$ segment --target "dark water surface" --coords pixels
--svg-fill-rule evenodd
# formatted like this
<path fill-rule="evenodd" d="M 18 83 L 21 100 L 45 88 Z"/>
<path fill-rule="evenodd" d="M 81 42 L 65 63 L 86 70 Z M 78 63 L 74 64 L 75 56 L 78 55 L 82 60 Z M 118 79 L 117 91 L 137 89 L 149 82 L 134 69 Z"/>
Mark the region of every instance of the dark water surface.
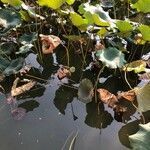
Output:
<path fill-rule="evenodd" d="M 41 87 L 28 93 L 19 100 L 16 106 L 20 104 L 20 106 L 26 108 L 28 112 L 27 113 L 23 120 L 17 121 L 12 118 L 10 111 L 11 111 L 11 107 L 6 104 L 5 98 L 2 94 L 0 97 L 0 150 L 61 150 L 67 138 L 74 130 L 75 133 L 78 129 L 78 135 L 76 139 L 75 146 L 74 150 L 124 150 L 129 149 L 124 146 L 129 141 L 126 141 L 127 137 L 126 128 L 124 130 L 120 130 L 122 126 L 125 126 L 125 124 L 117 121 L 114 118 L 114 112 L 102 104 L 100 106 L 100 115 L 98 115 L 97 105 L 93 102 L 86 104 L 80 102 L 77 98 L 77 90 L 61 85 L 61 83 L 54 74 L 55 74 L 56 70 L 54 65 L 54 69 L 49 68 L 53 66 L 40 66 L 36 60 L 36 55 L 31 54 L 27 59 L 31 64 L 40 70 L 41 68 L 42 77 L 50 82 L 43 87 Z M 120 82 L 117 78 L 113 78 L 104 85 L 109 88 L 113 91 L 115 90 L 113 84 L 119 86 Z M 74 66 L 78 69 L 82 69 L 80 63 L 79 66 Z M 136 120 L 133 116 L 129 122 Z M 73 64 L 78 58 L 73 58 Z M 80 76 L 78 72 L 75 76 Z M 137 116 L 136 111 L 133 115 Z M 39 70 L 36 75 L 40 74 Z M 121 136 L 119 135 L 121 132 Z"/>

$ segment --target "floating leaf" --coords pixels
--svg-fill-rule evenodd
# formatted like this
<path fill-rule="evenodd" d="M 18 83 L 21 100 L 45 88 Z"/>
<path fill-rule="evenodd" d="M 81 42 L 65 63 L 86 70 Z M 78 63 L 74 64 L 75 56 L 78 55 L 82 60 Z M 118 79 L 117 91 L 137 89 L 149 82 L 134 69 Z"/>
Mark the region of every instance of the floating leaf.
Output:
<path fill-rule="evenodd" d="M 21 24 L 21 19 L 20 14 L 12 10 L 6 9 L 0 9 L 0 26 L 4 27 L 3 28 L 0 32 L 3 33 L 4 33 L 10 29 L 16 27 L 16 26 Z"/>
<path fill-rule="evenodd" d="M 137 97 L 138 105 L 139 110 L 143 112 L 145 112 L 149 110 L 150 110 L 150 93 L 149 95 L 150 89 L 150 83 L 147 84 L 143 86 L 145 87 L 137 88 L 135 88 L 135 92 Z"/>
<path fill-rule="evenodd" d="M 54 35 L 45 35 L 41 34 L 38 36 L 40 36 L 42 43 L 42 51 L 44 54 L 48 54 L 53 53 L 53 51 L 61 42 L 60 38 Z"/>
<path fill-rule="evenodd" d="M 113 47 L 111 47 L 101 50 L 97 51 L 96 54 L 97 59 L 103 62 L 107 67 L 112 68 L 114 69 L 118 67 L 121 68 L 124 64 L 126 62 L 124 58 L 124 54 L 120 51 L 117 49 Z"/>
<path fill-rule="evenodd" d="M 134 150 L 149 150 L 150 146 L 150 123 L 146 123 L 148 124 L 139 124 L 139 131 L 135 134 L 129 136 L 129 138 L 131 145 L 133 149 Z"/>
<path fill-rule="evenodd" d="M 24 117 L 26 113 L 26 109 L 22 108 L 18 107 L 20 108 L 13 109 L 11 112 L 12 116 L 15 120 L 22 120 Z"/>
<path fill-rule="evenodd" d="M 145 71 L 146 66 L 146 62 L 142 60 L 136 60 L 138 61 L 134 61 L 130 63 L 125 65 L 123 68 L 124 71 L 134 71 L 135 73 L 139 73 L 143 71 Z"/>
<path fill-rule="evenodd" d="M 80 83 L 78 91 L 78 96 L 79 100 L 85 103 L 87 103 L 91 102 L 94 95 L 93 89 L 94 89 L 92 82 L 88 79 L 84 78 L 86 79 L 83 79 Z"/>
<path fill-rule="evenodd" d="M 127 32 L 132 31 L 133 28 L 131 24 L 129 23 L 131 22 L 126 21 L 122 21 L 120 20 L 116 22 L 116 25 L 121 32 Z"/>
<path fill-rule="evenodd" d="M 137 0 L 134 4 L 133 2 L 131 6 L 134 8 L 135 8 L 140 12 L 149 13 L 150 11 L 150 0 Z"/>
<path fill-rule="evenodd" d="M 144 25 L 140 25 L 138 29 L 139 29 L 142 35 L 143 40 L 148 41 L 150 41 L 150 26 Z M 149 3 L 149 5 L 150 5 L 150 4 Z M 150 8 L 150 7 L 149 6 L 149 8 Z"/>

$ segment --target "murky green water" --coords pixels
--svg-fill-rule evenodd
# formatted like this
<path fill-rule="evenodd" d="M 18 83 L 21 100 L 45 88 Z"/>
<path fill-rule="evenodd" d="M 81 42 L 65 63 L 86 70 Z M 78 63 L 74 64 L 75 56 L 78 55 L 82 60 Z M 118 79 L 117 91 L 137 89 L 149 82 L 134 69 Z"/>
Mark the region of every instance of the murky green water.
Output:
<path fill-rule="evenodd" d="M 27 59 L 34 66 L 40 70 L 35 70 L 34 74 L 48 80 L 48 84 L 46 84 L 44 88 L 40 87 L 29 92 L 22 97 L 18 102 L 15 107 L 20 104 L 28 111 L 24 119 L 19 121 L 15 121 L 12 117 L 10 112 L 12 108 L 7 104 L 3 95 L 0 95 L 0 150 L 61 150 L 68 136 L 74 131 L 79 131 L 75 144 L 75 150 L 124 150 L 129 149 L 120 143 L 127 144 L 126 137 L 127 137 L 126 132 L 127 129 L 119 131 L 125 124 L 117 121 L 114 118 L 114 111 L 100 103 L 100 115 L 98 115 L 97 105 L 93 102 L 86 104 L 80 102 L 77 98 L 77 93 L 76 89 L 69 88 L 60 84 L 63 84 L 57 79 L 58 78 L 54 75 L 58 68 L 54 66 L 51 61 L 48 57 L 43 60 L 52 65 L 39 65 L 36 59 L 36 55 L 31 54 Z M 111 77 L 111 78 L 107 80 L 103 86 L 110 90 L 114 92 L 120 90 L 124 88 L 118 78 Z M 81 63 L 78 57 L 72 57 L 72 66 L 75 62 L 77 73 L 72 76 L 72 80 L 76 81 L 80 79 Z M 92 73 L 89 71 L 82 76 L 82 78 L 89 77 Z M 132 116 L 130 122 L 136 119 Z M 133 115 L 137 116 L 136 111 Z M 67 80 L 63 80 L 63 82 L 68 82 Z M 63 60 L 58 57 L 58 60 Z"/>

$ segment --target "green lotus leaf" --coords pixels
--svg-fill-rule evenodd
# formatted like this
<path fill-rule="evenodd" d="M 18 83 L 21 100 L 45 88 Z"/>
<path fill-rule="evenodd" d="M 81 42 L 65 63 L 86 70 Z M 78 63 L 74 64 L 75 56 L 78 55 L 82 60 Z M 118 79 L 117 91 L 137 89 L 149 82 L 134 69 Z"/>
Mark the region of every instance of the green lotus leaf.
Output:
<path fill-rule="evenodd" d="M 132 31 L 133 28 L 131 24 L 127 21 L 120 21 L 122 20 L 118 21 L 117 20 L 116 25 L 121 32 L 125 32 Z"/>
<path fill-rule="evenodd" d="M 12 10 L 4 9 L 0 9 L 0 25 L 2 28 L 0 31 L 1 33 L 5 33 L 6 32 L 10 29 L 16 27 L 16 26 L 21 24 L 21 17 L 19 13 Z"/>
<path fill-rule="evenodd" d="M 5 55 L 9 56 L 11 53 L 15 51 L 15 49 L 16 45 L 14 43 L 10 42 L 4 42 L 0 44 L 0 55 Z"/>
<path fill-rule="evenodd" d="M 74 0 L 66 0 L 66 2 L 70 5 L 71 5 L 76 1 Z"/>
<path fill-rule="evenodd" d="M 17 54 L 25 54 L 31 51 L 31 48 L 34 46 L 31 44 L 27 44 L 25 45 L 24 45 L 20 47 L 18 52 L 15 53 Z"/>
<path fill-rule="evenodd" d="M 32 44 L 33 42 L 37 40 L 37 33 L 34 32 L 30 34 L 24 34 L 19 38 L 19 42 L 24 45 L 28 44 Z"/>
<path fill-rule="evenodd" d="M 147 84 L 140 88 L 139 87 L 135 88 L 135 92 L 137 97 L 138 105 L 138 109 L 143 112 L 145 112 L 149 110 L 150 110 L 150 93 L 149 95 L 150 89 L 150 83 Z"/>
<path fill-rule="evenodd" d="M 45 6 L 49 7 L 53 9 L 59 9 L 57 8 L 61 7 L 61 4 L 62 6 L 65 1 L 66 0 L 48 0 L 50 1 L 46 0 L 38 0 L 38 4 L 41 6 Z M 71 0 L 68 0 L 69 3 L 71 3 Z"/>
<path fill-rule="evenodd" d="M 133 149 L 134 150 L 149 150 L 150 148 L 150 122 L 146 124 L 139 124 L 139 131 L 135 134 L 129 136 L 129 138 L 131 145 Z"/>
<path fill-rule="evenodd" d="M 144 25 L 140 25 L 140 27 L 138 28 L 140 31 L 142 35 L 142 38 L 146 41 L 150 41 L 150 26 Z"/>
<path fill-rule="evenodd" d="M 110 25 L 109 22 L 106 21 L 100 18 L 98 14 L 93 14 L 93 19 L 95 24 L 99 26 L 109 26 Z"/>
<path fill-rule="evenodd" d="M 70 14 L 70 18 L 73 24 L 74 25 L 78 27 L 83 25 L 87 25 L 88 24 L 88 20 L 83 18 L 82 19 L 82 15 L 81 17 L 78 13 L 74 12 L 71 12 Z"/>
<path fill-rule="evenodd" d="M 24 58 L 16 58 L 18 59 L 11 60 L 10 63 L 3 72 L 3 73 L 5 76 L 9 76 L 9 75 L 18 73 L 18 72 L 23 66 L 24 62 Z"/>
<path fill-rule="evenodd" d="M 122 65 L 124 65 L 126 61 L 125 62 L 124 54 L 116 48 L 112 47 L 108 47 L 108 48 L 102 50 L 98 50 L 96 53 L 96 56 L 98 60 L 102 61 L 102 63 L 103 63 L 108 67 L 114 69 L 118 67 L 120 68 L 124 66 Z"/>
<path fill-rule="evenodd" d="M 15 6 L 16 7 L 21 6 L 22 2 L 21 0 L 0 0 L 4 3 L 6 3 L 12 5 L 10 6 Z"/>
<path fill-rule="evenodd" d="M 137 11 L 145 13 L 149 13 L 150 11 L 150 0 L 137 0 L 136 2 L 131 4 L 132 8 L 138 9 L 137 10 Z"/>
<path fill-rule="evenodd" d="M 142 60 L 136 60 L 138 61 L 134 61 L 125 65 L 123 68 L 124 71 L 130 71 L 128 72 L 133 71 L 136 73 L 139 73 L 143 71 L 145 71 L 146 66 L 146 62 Z"/>
<path fill-rule="evenodd" d="M 2 57 L 2 54 L 0 57 L 0 73 L 1 73 L 9 66 L 10 62 L 10 60 L 8 58 Z"/>

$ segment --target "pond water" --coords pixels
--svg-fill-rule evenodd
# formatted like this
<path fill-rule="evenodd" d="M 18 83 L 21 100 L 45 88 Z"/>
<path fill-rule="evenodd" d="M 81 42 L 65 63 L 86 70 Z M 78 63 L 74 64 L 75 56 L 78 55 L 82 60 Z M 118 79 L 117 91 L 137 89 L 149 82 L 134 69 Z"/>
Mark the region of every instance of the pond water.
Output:
<path fill-rule="evenodd" d="M 70 134 L 73 132 L 79 131 L 75 143 L 74 150 L 127 150 L 129 145 L 127 138 L 127 134 L 128 128 L 125 127 L 125 123 L 119 122 L 114 119 L 114 114 L 113 110 L 107 107 L 107 105 L 100 104 L 99 108 L 100 110 L 100 114 L 98 114 L 97 104 L 93 102 L 86 104 L 83 103 L 77 99 L 77 90 L 63 85 L 69 82 L 67 79 L 59 81 L 55 74 L 58 68 L 56 65 L 52 65 L 51 57 L 46 57 L 44 61 L 51 65 L 40 65 L 37 60 L 35 54 L 30 54 L 28 58 L 27 57 L 27 62 L 32 64 L 32 66 L 36 67 L 33 75 L 44 79 L 48 81 L 48 83 L 42 86 L 41 85 L 27 93 L 18 99 L 16 106 L 11 106 L 7 104 L 4 96 L 0 94 L 0 150 L 61 150 L 65 142 Z M 123 89 L 124 91 L 125 87 L 121 83 L 119 78 L 114 77 L 110 77 L 101 85 L 113 92 Z M 27 109 L 27 113 L 23 120 L 18 121 L 13 119 L 10 112 L 12 108 L 19 106 Z M 77 84 L 81 76 L 81 66 L 80 61 L 75 65 L 77 72 L 72 78 Z M 129 122 L 134 122 L 134 124 L 137 124 L 136 118 L 134 116 L 138 117 L 137 113 L 132 107 L 131 115 L 132 113 L 131 119 L 125 119 Z M 80 56 L 76 57 L 71 57 L 71 64 L 75 64 Z M 82 78 L 89 77 L 92 73 L 88 70 L 83 76 Z M 133 130 L 133 134 L 136 130 L 136 127 L 131 124 L 130 126 Z M 57 61 L 62 60 L 60 56 L 62 56 L 61 51 L 59 57 L 58 55 Z M 9 80 L 5 82 L 9 84 Z"/>

